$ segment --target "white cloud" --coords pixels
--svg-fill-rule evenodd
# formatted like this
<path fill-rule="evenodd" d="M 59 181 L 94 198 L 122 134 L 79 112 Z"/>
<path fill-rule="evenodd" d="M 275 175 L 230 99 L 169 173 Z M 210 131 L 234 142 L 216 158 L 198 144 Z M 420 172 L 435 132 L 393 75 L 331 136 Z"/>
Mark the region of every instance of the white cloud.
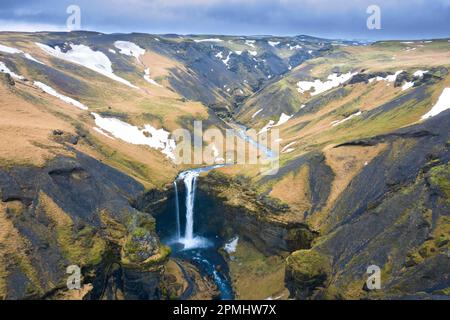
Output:
<path fill-rule="evenodd" d="M 28 32 L 51 31 L 67 31 L 66 27 L 62 25 L 57 25 L 41 23 L 34 23 L 22 22 L 7 20 L 0 20 L 0 31 L 9 31 Z"/>

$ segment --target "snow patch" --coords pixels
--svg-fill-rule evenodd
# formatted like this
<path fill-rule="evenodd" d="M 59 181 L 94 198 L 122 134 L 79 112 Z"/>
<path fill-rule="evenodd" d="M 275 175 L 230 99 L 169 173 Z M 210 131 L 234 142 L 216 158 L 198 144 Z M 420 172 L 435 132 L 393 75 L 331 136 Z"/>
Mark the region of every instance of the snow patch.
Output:
<path fill-rule="evenodd" d="M 265 132 L 269 130 L 274 126 L 275 122 L 272 120 L 271 120 L 265 125 L 267 126 L 265 126 L 260 130 L 258 134 L 260 134 Z"/>
<path fill-rule="evenodd" d="M 135 44 L 135 43 L 127 41 L 117 41 L 113 44 L 118 50 L 119 48 L 119 53 L 125 55 L 129 56 L 133 56 L 139 61 L 140 56 L 145 54 L 145 49 L 142 48 Z"/>
<path fill-rule="evenodd" d="M 445 88 L 439 98 L 437 102 L 432 108 L 429 112 L 422 116 L 422 120 L 435 116 L 444 111 L 448 109 L 450 109 L 450 88 Z"/>
<path fill-rule="evenodd" d="M 408 82 L 404 83 L 402 87 L 402 91 L 403 91 L 407 90 L 414 86 L 414 82 Z"/>
<path fill-rule="evenodd" d="M 273 47 L 275 47 L 280 44 L 279 40 L 278 42 L 272 41 L 268 41 L 268 44 Z"/>
<path fill-rule="evenodd" d="M 197 39 L 193 40 L 197 43 L 206 42 L 221 42 L 224 40 L 217 38 L 209 38 L 205 39 Z"/>
<path fill-rule="evenodd" d="M 113 73 L 112 64 L 108 57 L 102 52 L 93 50 L 87 46 L 70 44 L 71 49 L 66 52 L 62 52 L 58 45 L 54 48 L 44 44 L 38 43 L 35 44 L 48 54 L 60 59 L 80 65 L 99 73 L 109 78 L 122 83 L 130 87 L 137 89 L 138 87 L 135 86 L 128 81 L 118 76 Z"/>
<path fill-rule="evenodd" d="M 277 123 L 275 125 L 275 121 L 271 120 L 257 133 L 259 134 L 263 133 L 269 130 L 273 127 L 279 126 L 287 122 L 292 116 L 287 115 L 283 113 L 282 113 Z"/>
<path fill-rule="evenodd" d="M 3 52 L 11 54 L 23 54 L 25 58 L 31 61 L 33 61 L 37 63 L 42 64 L 44 65 L 45 64 L 36 59 L 29 54 L 24 52 L 21 50 L 11 47 L 3 45 L 0 44 L 0 52 Z"/>
<path fill-rule="evenodd" d="M 271 296 L 263 300 L 278 300 L 282 298 L 284 296 L 282 295 L 278 295 L 280 296 L 272 297 Z"/>
<path fill-rule="evenodd" d="M 228 67 L 229 67 L 229 63 L 228 65 L 232 52 L 228 52 L 230 53 L 228 54 L 227 58 L 223 59 L 222 62 Z"/>
<path fill-rule="evenodd" d="M 22 53 L 22 51 L 18 49 L 3 45 L 0 44 L 0 51 L 3 52 L 11 54 L 18 54 Z"/>
<path fill-rule="evenodd" d="M 45 65 L 44 63 L 34 58 L 34 57 L 27 53 L 24 53 L 25 58 L 29 60 L 40 64 Z"/>
<path fill-rule="evenodd" d="M 351 78 L 358 73 L 347 72 L 349 73 L 339 75 L 335 73 L 331 74 L 327 77 L 328 81 L 322 82 L 319 78 L 312 82 L 310 81 L 299 81 L 297 84 L 299 92 L 303 94 L 307 91 L 309 91 L 314 88 L 314 91 L 310 93 L 313 96 L 317 95 L 336 87 L 351 79 Z"/>
<path fill-rule="evenodd" d="M 235 237 L 230 240 L 230 241 L 225 244 L 224 249 L 228 254 L 235 253 L 236 251 L 239 238 L 238 236 Z"/>
<path fill-rule="evenodd" d="M 88 107 L 87 107 L 78 101 L 62 94 L 61 94 L 51 87 L 41 82 L 35 81 L 34 84 L 36 86 L 48 94 L 53 96 L 61 100 L 78 108 L 84 110 L 88 110 Z"/>
<path fill-rule="evenodd" d="M 135 145 L 146 145 L 151 148 L 159 150 L 170 159 L 175 160 L 173 152 L 176 148 L 175 140 L 169 139 L 170 133 L 161 128 L 162 129 L 157 129 L 146 123 L 142 129 L 115 118 L 105 118 L 96 113 L 92 113 L 95 119 L 96 126 L 109 133 L 114 137 Z"/>
<path fill-rule="evenodd" d="M 292 118 L 292 114 L 291 116 L 287 115 L 284 113 L 282 113 L 279 119 L 279 120 L 275 126 L 279 126 L 285 123 L 291 119 Z"/>
<path fill-rule="evenodd" d="M 22 80 L 25 78 L 13 72 L 1 61 L 0 62 L 0 72 L 3 73 L 8 74 L 13 78 L 20 80 Z"/>
<path fill-rule="evenodd" d="M 93 127 L 93 131 L 94 130 L 100 134 L 105 136 L 113 140 L 115 140 L 114 138 L 101 129 L 97 127 Z"/>
<path fill-rule="evenodd" d="M 281 152 L 284 153 L 292 148 L 289 147 L 291 147 L 297 143 L 297 141 L 293 141 L 295 142 L 292 142 L 286 145 L 286 146 L 282 148 Z"/>
<path fill-rule="evenodd" d="M 331 123 L 333 127 L 337 126 L 357 116 L 359 116 L 363 113 L 360 111 L 359 111 L 355 113 L 342 120 L 338 120 L 334 121 Z"/>
<path fill-rule="evenodd" d="M 109 52 L 113 54 L 114 54 L 118 53 L 113 49 L 109 48 L 111 49 L 108 49 Z"/>
<path fill-rule="evenodd" d="M 391 82 L 395 82 L 395 79 L 396 81 L 398 75 L 404 71 L 402 70 L 398 70 L 400 71 L 396 71 L 393 75 L 389 75 L 384 78 L 379 76 L 369 79 L 369 83 L 372 83 L 374 81 L 382 81 Z"/>
<path fill-rule="evenodd" d="M 246 39 L 245 44 L 253 48 L 255 48 L 255 44 L 254 46 L 255 40 L 247 40 Z"/>
<path fill-rule="evenodd" d="M 151 84 L 159 87 L 164 87 L 158 83 L 150 77 L 150 69 L 148 68 L 144 70 L 145 74 L 144 75 L 144 79 Z"/>
<path fill-rule="evenodd" d="M 259 55 L 258 54 L 258 52 L 256 51 L 248 51 L 250 55 L 255 56 Z"/>
<path fill-rule="evenodd" d="M 254 118 L 261 112 L 264 110 L 262 109 L 260 109 L 254 113 L 251 118 L 253 119 Z"/>
<path fill-rule="evenodd" d="M 429 72 L 428 70 L 422 71 L 424 70 L 418 70 L 412 74 L 414 75 L 412 76 L 422 78 L 424 74 Z"/>
<path fill-rule="evenodd" d="M 290 44 L 286 45 L 288 46 L 289 50 L 297 50 L 302 48 L 302 46 L 298 45 L 299 44 L 293 46 Z"/>
<path fill-rule="evenodd" d="M 284 154 L 292 152 L 296 150 L 296 148 L 289 148 L 287 149 L 283 152 L 282 153 Z"/>

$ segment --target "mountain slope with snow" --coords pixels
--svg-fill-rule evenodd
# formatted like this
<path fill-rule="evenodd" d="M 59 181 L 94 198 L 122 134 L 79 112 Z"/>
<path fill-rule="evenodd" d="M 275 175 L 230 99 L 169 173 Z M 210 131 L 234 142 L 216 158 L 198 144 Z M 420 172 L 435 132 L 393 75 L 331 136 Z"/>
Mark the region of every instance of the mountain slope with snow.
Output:
<path fill-rule="evenodd" d="M 0 226 L 1 232 L 0 265 L 0 298 L 37 298 L 68 293 L 60 289 L 66 272 L 59 266 L 75 262 L 95 274 L 90 287 L 83 288 L 86 297 L 101 298 L 101 279 L 109 278 L 109 291 L 112 283 L 137 279 L 124 287 L 126 298 L 136 298 L 138 287 L 147 285 L 146 298 L 158 295 L 159 275 L 148 271 L 149 265 L 164 269 L 170 251 L 159 240 L 152 215 L 173 206 L 173 183 L 179 172 L 207 163 L 178 164 L 176 147 L 182 142 L 170 134 L 182 128 L 193 134 L 195 120 L 202 120 L 203 130 L 238 128 L 238 140 L 251 149 L 258 144 L 244 133 L 251 128 L 257 137 L 278 133 L 279 150 L 265 150 L 265 154 L 279 154 L 279 167 L 273 175 L 262 175 L 258 164 L 229 165 L 199 176 L 202 214 L 214 216 L 210 224 L 223 223 L 224 253 L 237 296 L 352 299 L 425 295 L 432 298 L 447 294 L 449 272 L 443 254 L 449 248 L 448 168 L 450 61 L 448 40 L 386 41 L 367 44 L 302 36 L 289 37 L 259 36 L 108 34 L 93 32 L 49 33 L 0 33 L 0 38 L 0 149 Z M 386 287 L 376 294 L 364 289 L 366 266 L 375 263 L 383 270 Z M 114 278 L 105 266 L 113 251 L 113 261 L 130 277 Z M 219 144 L 210 140 L 202 146 L 216 159 L 226 160 Z M 320 272 L 308 274 L 312 262 Z M 259 283 L 250 293 L 248 282 Z"/>

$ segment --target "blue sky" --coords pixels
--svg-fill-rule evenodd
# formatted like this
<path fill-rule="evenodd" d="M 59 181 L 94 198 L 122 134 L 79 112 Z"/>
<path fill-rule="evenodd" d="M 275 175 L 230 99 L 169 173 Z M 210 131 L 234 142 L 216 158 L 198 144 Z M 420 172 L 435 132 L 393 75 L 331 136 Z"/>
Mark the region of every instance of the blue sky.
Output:
<path fill-rule="evenodd" d="M 117 32 L 127 33 L 132 32 L 195 34 L 259 35 L 263 34 L 280 35 L 294 35 L 305 34 L 330 38 L 365 39 L 408 39 L 450 37 L 450 0 L 262 0 L 94 0 L 62 0 L 57 1 L 47 0 L 0 0 L 0 30 L 35 31 L 65 30 L 67 16 L 66 9 L 71 3 L 80 6 L 82 29 L 99 31 L 108 33 Z M 381 30 L 368 30 L 365 22 L 369 16 L 366 12 L 367 7 L 374 4 L 381 8 Z"/>

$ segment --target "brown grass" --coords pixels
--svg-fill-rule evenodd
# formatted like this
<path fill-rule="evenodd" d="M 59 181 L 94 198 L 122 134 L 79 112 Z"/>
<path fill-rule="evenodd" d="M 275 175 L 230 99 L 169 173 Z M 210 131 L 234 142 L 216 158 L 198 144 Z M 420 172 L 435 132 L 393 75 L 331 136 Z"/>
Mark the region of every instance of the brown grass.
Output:
<path fill-rule="evenodd" d="M 307 165 L 305 165 L 297 172 L 291 172 L 279 181 L 275 183 L 269 195 L 277 198 L 288 204 L 292 210 L 296 212 L 294 220 L 300 221 L 304 221 L 304 213 L 311 208 L 309 182 L 309 169 Z"/>
<path fill-rule="evenodd" d="M 330 194 L 328 198 L 326 206 L 319 212 L 311 216 L 308 221 L 314 229 L 319 229 L 326 219 L 329 212 L 339 196 L 343 193 L 352 179 L 360 173 L 364 166 L 370 163 L 374 158 L 388 147 L 388 145 L 384 143 L 373 146 L 366 147 L 352 146 L 345 146 L 337 148 L 329 147 L 325 148 L 324 153 L 327 165 L 331 167 L 335 175 L 335 179 L 333 181 Z"/>
<path fill-rule="evenodd" d="M 289 294 L 284 285 L 285 266 L 283 258 L 278 256 L 265 256 L 258 251 L 249 243 L 239 240 L 236 252 L 231 254 L 233 258 L 229 260 L 230 274 L 236 294 L 236 298 L 242 300 L 260 300 L 268 298 L 288 299 Z"/>
<path fill-rule="evenodd" d="M 4 86 L 0 84 L 0 102 L 2 115 L 0 118 L 0 162 L 6 164 L 18 163 L 31 164 L 39 166 L 43 165 L 47 160 L 55 156 L 55 154 L 68 154 L 61 146 L 50 139 L 53 130 L 58 129 L 68 132 L 74 132 L 73 128 L 68 123 L 63 121 L 45 110 L 45 107 L 32 104 L 26 101 Z M 56 108 L 75 108 L 62 104 L 57 101 L 51 101 Z M 31 90 L 29 88 L 17 82 L 17 90 Z M 31 89 L 37 96 L 42 96 L 43 94 L 33 89 Z"/>

